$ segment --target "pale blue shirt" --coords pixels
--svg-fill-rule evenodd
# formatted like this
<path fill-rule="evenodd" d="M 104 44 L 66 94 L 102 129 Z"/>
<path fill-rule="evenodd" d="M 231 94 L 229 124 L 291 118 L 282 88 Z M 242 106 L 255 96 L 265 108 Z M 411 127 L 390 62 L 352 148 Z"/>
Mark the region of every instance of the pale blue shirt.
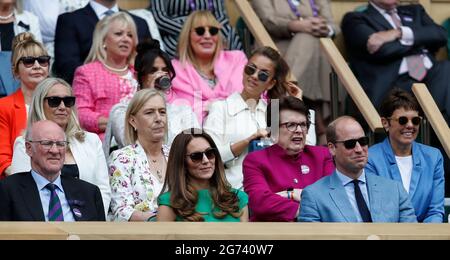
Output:
<path fill-rule="evenodd" d="M 97 16 L 99 20 L 100 20 L 105 17 L 105 12 L 107 12 L 109 10 L 113 11 L 114 13 L 119 12 L 119 9 L 117 4 L 115 4 L 112 8 L 108 9 L 108 8 L 94 1 L 90 1 L 90 3 L 89 3 L 93 9 Z"/>
<path fill-rule="evenodd" d="M 352 207 L 358 222 L 363 222 L 363 221 L 358 208 L 355 196 L 354 184 L 352 183 L 353 179 L 350 178 L 340 172 L 336 169 L 337 175 L 341 181 L 341 182 L 344 187 L 347 194 L 347 196 Z M 362 173 L 358 178 L 359 182 L 358 183 L 362 194 L 367 205 L 370 211 L 370 206 L 368 192 L 366 182 L 365 174 L 364 169 Z"/>
<path fill-rule="evenodd" d="M 51 191 L 45 187 L 50 183 L 47 179 L 37 173 L 33 169 L 31 171 L 32 176 L 36 184 L 38 189 L 45 218 L 45 221 L 48 221 L 48 215 L 50 200 Z M 75 221 L 74 217 L 67 200 L 62 186 L 60 175 L 53 183 L 57 186 L 56 192 L 58 196 L 61 203 L 62 208 L 65 222 L 73 222 Z"/>

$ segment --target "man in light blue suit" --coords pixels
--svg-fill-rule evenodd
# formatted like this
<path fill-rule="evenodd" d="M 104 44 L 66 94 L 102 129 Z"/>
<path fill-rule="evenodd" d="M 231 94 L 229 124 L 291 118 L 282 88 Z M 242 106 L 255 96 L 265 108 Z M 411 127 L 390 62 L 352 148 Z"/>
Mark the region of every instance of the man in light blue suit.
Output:
<path fill-rule="evenodd" d="M 445 183 L 444 179 L 443 158 L 441 152 L 435 148 L 415 142 L 418 134 L 421 118 L 419 114 L 420 108 L 416 99 L 408 92 L 398 89 L 394 89 L 387 95 L 380 108 L 380 113 L 383 126 L 388 134 L 388 137 L 381 143 L 372 146 L 369 150 L 369 158 L 365 169 L 367 173 L 371 173 L 394 180 L 402 184 L 405 189 L 409 193 L 409 197 L 412 203 L 419 222 L 434 223 L 442 223 L 444 215 L 444 189 Z"/>
<path fill-rule="evenodd" d="M 302 195 L 300 213 L 298 220 L 302 222 L 417 222 L 413 208 L 406 192 L 400 183 L 371 174 L 365 174 L 364 169 L 367 162 L 368 150 L 368 139 L 359 123 L 353 117 L 345 116 L 337 119 L 328 126 L 327 133 L 328 147 L 335 160 L 336 170 L 332 175 L 325 177 L 304 189 Z"/>
<path fill-rule="evenodd" d="M 12 75 L 11 56 L 11 52 L 9 51 L 0 51 L 0 97 L 6 96 L 15 92 L 18 88 L 20 84 L 20 82 L 14 78 L 13 73 Z"/>

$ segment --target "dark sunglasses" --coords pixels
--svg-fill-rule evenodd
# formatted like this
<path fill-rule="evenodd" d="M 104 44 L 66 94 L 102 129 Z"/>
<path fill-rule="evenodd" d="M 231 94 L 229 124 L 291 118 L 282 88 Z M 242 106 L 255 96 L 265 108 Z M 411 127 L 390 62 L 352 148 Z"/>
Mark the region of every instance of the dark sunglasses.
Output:
<path fill-rule="evenodd" d="M 60 97 L 53 96 L 51 97 L 46 97 L 43 99 L 47 100 L 48 105 L 53 108 L 58 107 L 61 103 L 61 101 L 64 102 L 64 106 L 66 107 L 70 107 L 74 106 L 76 98 L 77 97 L 72 96 Z"/>
<path fill-rule="evenodd" d="M 202 36 L 204 35 L 206 31 L 206 27 L 196 27 L 194 30 L 198 36 Z M 219 28 L 217 27 L 212 26 L 210 27 L 209 28 L 209 34 L 212 36 L 214 36 L 218 34 L 219 30 Z"/>
<path fill-rule="evenodd" d="M 367 146 L 369 143 L 369 138 L 365 136 L 357 139 L 351 139 L 343 141 L 337 141 L 334 143 L 343 143 L 345 148 L 348 149 L 354 149 L 355 147 L 357 142 L 362 146 Z"/>
<path fill-rule="evenodd" d="M 203 161 L 204 155 L 206 156 L 208 160 L 210 160 L 215 159 L 216 155 L 216 152 L 214 148 L 209 148 L 203 152 L 195 152 L 185 156 L 191 157 L 189 158 L 195 163 L 199 163 Z"/>
<path fill-rule="evenodd" d="M 50 60 L 50 56 L 40 56 L 36 57 L 30 56 L 25 56 L 27 57 L 22 57 L 18 60 L 21 61 L 26 68 L 29 68 L 31 67 L 36 63 L 34 62 L 38 61 L 39 65 L 43 67 L 47 67 L 49 64 Z"/>
<path fill-rule="evenodd" d="M 246 65 L 244 69 L 244 73 L 249 76 L 255 75 L 254 74 L 257 70 L 258 72 L 257 77 L 259 81 L 264 82 L 266 82 L 269 78 L 269 73 L 261 70 L 258 71 L 258 69 L 256 66 L 252 65 Z"/>
<path fill-rule="evenodd" d="M 416 126 L 417 126 L 421 123 L 422 119 L 422 117 L 418 116 L 414 117 L 410 119 L 408 117 L 404 116 L 402 116 L 398 118 L 388 118 L 388 119 L 396 121 L 401 125 L 405 125 L 407 124 L 409 120 L 411 120 L 412 124 Z"/>

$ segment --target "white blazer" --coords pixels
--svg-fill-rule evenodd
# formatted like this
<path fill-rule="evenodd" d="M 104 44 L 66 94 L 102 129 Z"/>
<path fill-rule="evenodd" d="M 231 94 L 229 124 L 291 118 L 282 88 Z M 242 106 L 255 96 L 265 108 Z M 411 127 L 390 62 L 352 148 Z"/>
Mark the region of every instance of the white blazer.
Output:
<path fill-rule="evenodd" d="M 99 187 L 102 197 L 105 210 L 105 218 L 108 212 L 111 198 L 111 193 L 108 170 L 105 157 L 102 149 L 102 145 L 98 135 L 88 132 L 86 132 L 85 142 L 80 142 L 75 138 L 71 138 L 69 146 L 78 167 L 80 179 L 86 181 Z M 12 173 L 27 172 L 31 170 L 31 165 L 30 158 L 26 153 L 25 144 L 25 140 L 23 136 L 20 136 L 15 139 L 12 164 L 11 163 Z"/>
<path fill-rule="evenodd" d="M 37 16 L 27 11 L 23 11 L 22 13 L 18 13 L 15 9 L 14 13 L 16 18 L 14 24 L 14 32 L 16 36 L 20 33 L 25 32 L 29 32 L 33 34 L 35 39 L 36 40 L 42 43 L 42 38 L 40 28 L 39 20 Z"/>

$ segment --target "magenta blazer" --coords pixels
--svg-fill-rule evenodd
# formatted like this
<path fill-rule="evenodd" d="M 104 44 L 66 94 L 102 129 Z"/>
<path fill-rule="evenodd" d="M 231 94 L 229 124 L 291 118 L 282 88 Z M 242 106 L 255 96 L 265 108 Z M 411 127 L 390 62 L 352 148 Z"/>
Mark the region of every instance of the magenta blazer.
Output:
<path fill-rule="evenodd" d="M 247 59 L 245 55 L 242 51 L 221 51 L 214 64 L 214 69 L 218 82 L 214 88 L 210 88 L 203 78 L 199 74 L 192 64 L 186 64 L 183 66 L 178 59 L 172 60 L 176 75 L 172 83 L 172 91 L 167 96 L 168 103 L 171 103 L 187 105 L 193 108 L 194 113 L 198 116 L 199 122 L 202 122 L 207 113 L 209 103 L 218 99 L 225 99 L 234 92 L 241 92 L 243 88 L 243 72 L 244 68 L 247 63 Z M 198 96 L 198 100 L 194 101 L 194 95 Z"/>
<path fill-rule="evenodd" d="M 95 61 L 78 67 L 75 73 L 73 84 L 73 91 L 76 98 L 76 104 L 78 111 L 78 115 L 82 128 L 90 132 L 97 133 L 102 141 L 105 134 L 98 129 L 98 118 L 101 116 L 108 118 L 111 108 L 120 101 L 121 97 L 120 90 L 120 77 L 104 68 L 101 62 Z M 134 69 L 130 67 L 131 72 L 134 74 Z"/>
<path fill-rule="evenodd" d="M 319 146 L 310 146 L 306 145 L 303 152 L 295 158 L 286 154 L 285 150 L 277 144 L 262 150 L 253 152 L 248 154 L 243 163 L 244 189 L 249 198 L 250 221 L 294 221 L 299 207 L 299 202 L 282 197 L 276 194 L 289 188 L 302 189 L 325 176 L 332 174 L 335 168 L 332 158 L 327 148 Z"/>

